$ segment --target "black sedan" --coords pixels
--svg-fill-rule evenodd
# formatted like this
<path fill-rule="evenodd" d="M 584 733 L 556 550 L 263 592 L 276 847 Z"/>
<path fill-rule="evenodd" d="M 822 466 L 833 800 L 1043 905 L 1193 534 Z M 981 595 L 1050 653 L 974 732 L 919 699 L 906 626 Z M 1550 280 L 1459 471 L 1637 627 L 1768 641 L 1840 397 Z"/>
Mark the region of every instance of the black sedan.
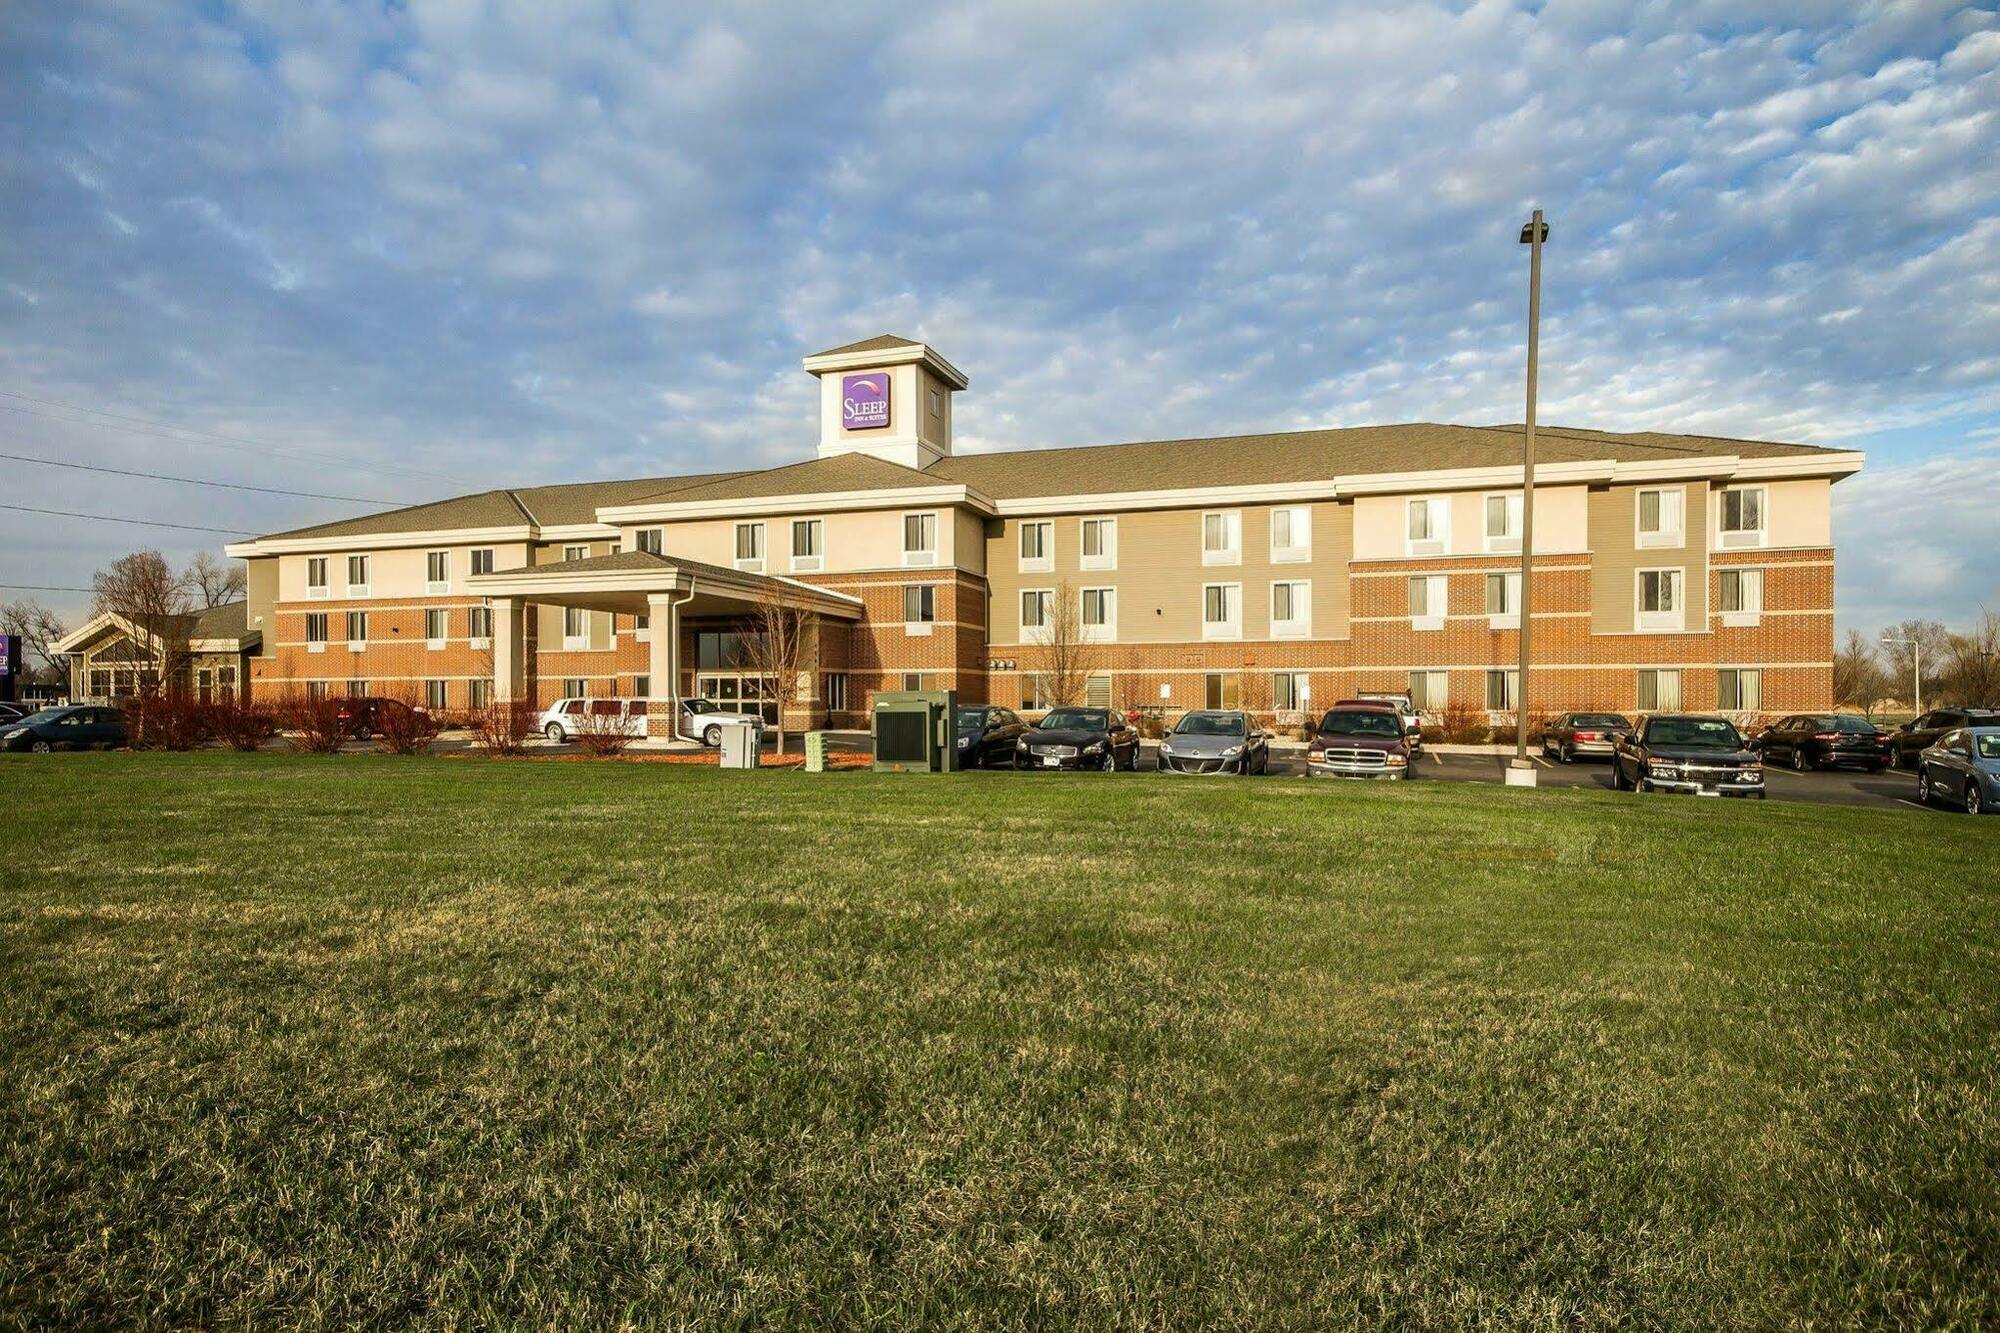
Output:
<path fill-rule="evenodd" d="M 1036 726 L 1025 731 L 1016 741 L 1016 767 L 1022 769 L 1136 770 L 1140 744 L 1139 734 L 1120 712 L 1106 708 L 1064 706 L 1052 709 Z"/>
<path fill-rule="evenodd" d="M 83 749 L 124 745 L 128 738 L 124 718 L 118 710 L 108 707 L 74 705 L 48 709 L 0 726 L 0 749 L 44 753 L 59 749 Z"/>
<path fill-rule="evenodd" d="M 1889 741 L 1893 761 L 1898 767 L 1915 768 L 1921 753 L 1948 733 L 1962 727 L 1985 727 L 2000 726 L 2000 711 L 1979 709 L 1946 708 L 1933 710 L 1903 724 L 1890 734 Z"/>
<path fill-rule="evenodd" d="M 1610 756 L 1613 752 L 1615 736 L 1631 729 L 1632 723 L 1621 714 L 1593 712 L 1564 713 L 1545 727 L 1542 733 L 1543 756 L 1569 763 L 1584 755 Z"/>
<path fill-rule="evenodd" d="M 1613 753 L 1613 784 L 1620 790 L 1681 792 L 1698 795 L 1765 798 L 1764 770 L 1758 755 L 1728 719 L 1715 716 L 1664 714 L 1644 718 L 1637 730 L 1622 734 Z"/>
<path fill-rule="evenodd" d="M 1018 716 L 1006 708 L 987 706 L 969 706 L 958 709 L 956 723 L 958 762 L 961 769 L 1014 763 L 1016 743 L 1027 728 Z"/>
<path fill-rule="evenodd" d="M 1882 772 L 1890 761 L 1889 737 L 1866 719 L 1852 714 L 1815 714 L 1786 717 L 1766 728 L 1755 740 L 1767 764 L 1785 763 L 1795 770 L 1836 767 L 1843 764 L 1861 767 L 1871 772 Z"/>

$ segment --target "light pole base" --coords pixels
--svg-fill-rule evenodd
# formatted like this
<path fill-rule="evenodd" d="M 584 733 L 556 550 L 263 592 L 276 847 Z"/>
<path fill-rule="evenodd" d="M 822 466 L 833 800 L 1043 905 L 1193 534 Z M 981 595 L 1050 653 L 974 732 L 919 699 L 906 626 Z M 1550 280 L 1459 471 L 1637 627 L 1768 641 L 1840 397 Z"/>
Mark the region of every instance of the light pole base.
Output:
<path fill-rule="evenodd" d="M 1507 786 L 1528 787 L 1537 787 L 1537 770 L 1532 761 L 1516 759 L 1511 761 L 1505 772 L 1505 782 Z"/>

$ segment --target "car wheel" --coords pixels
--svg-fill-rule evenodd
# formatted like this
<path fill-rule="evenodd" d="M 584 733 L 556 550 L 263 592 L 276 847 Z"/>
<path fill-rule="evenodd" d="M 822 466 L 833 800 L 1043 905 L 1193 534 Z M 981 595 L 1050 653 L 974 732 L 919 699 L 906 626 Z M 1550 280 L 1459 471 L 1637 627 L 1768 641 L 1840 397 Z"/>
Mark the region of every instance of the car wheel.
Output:
<path fill-rule="evenodd" d="M 53 744 L 47 740 L 35 739 L 29 747 L 32 752 L 42 754 L 53 753 Z"/>
<path fill-rule="evenodd" d="M 721 733 L 719 725 L 711 725 L 703 731 L 703 743 L 710 748 L 719 748 Z"/>
<path fill-rule="evenodd" d="M 1108 774 L 1117 772 L 1119 766 L 1115 747 L 1107 750 L 1100 770 Z"/>
<path fill-rule="evenodd" d="M 1612 774 L 1614 790 L 1621 791 L 1626 790 L 1626 786 L 1623 763 L 1614 757 L 1612 769 Z"/>
<path fill-rule="evenodd" d="M 1575 759 L 1573 747 L 1570 742 L 1564 741 L 1559 750 L 1559 760 L 1565 764 L 1573 764 Z"/>
<path fill-rule="evenodd" d="M 1964 810 L 1969 815 L 1977 816 L 1983 812 L 1983 802 L 1979 783 L 1976 777 L 1967 776 L 1964 795 Z"/>
<path fill-rule="evenodd" d="M 1790 764 L 1794 771 L 1803 772 L 1808 768 L 1809 764 L 1803 749 L 1795 746 L 1790 753 Z"/>
<path fill-rule="evenodd" d="M 545 729 L 545 734 L 548 740 L 554 743 L 560 743 L 563 737 L 560 725 L 555 723 L 549 723 Z"/>
<path fill-rule="evenodd" d="M 1918 768 L 1917 779 L 1917 790 L 1916 794 L 1918 803 L 1922 805 L 1928 805 L 1932 802 L 1933 790 L 1932 782 L 1928 768 L 1920 764 Z"/>

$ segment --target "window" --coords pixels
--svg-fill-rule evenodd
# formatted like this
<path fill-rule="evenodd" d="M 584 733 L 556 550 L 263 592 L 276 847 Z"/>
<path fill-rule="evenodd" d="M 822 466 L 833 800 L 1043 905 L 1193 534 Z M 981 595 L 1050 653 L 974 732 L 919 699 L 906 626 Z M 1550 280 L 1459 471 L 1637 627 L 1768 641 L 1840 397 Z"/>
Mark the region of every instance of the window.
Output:
<path fill-rule="evenodd" d="M 1675 711 L 1681 707 L 1681 673 L 1677 670 L 1655 669 L 1642 669 L 1637 674 L 1636 707 L 1640 712 Z"/>
<path fill-rule="evenodd" d="M 1448 581 L 1445 575 L 1411 576 L 1408 581 L 1409 608 L 1413 630 L 1442 630 L 1447 613 L 1448 595 Z"/>
<path fill-rule="evenodd" d="M 425 681 L 427 708 L 441 711 L 447 707 L 447 682 L 440 679 L 433 679 Z"/>
<path fill-rule="evenodd" d="M 1086 678 L 1084 706 L 1095 708 L 1107 708 L 1111 707 L 1112 691 L 1112 679 L 1109 674 L 1097 673 Z"/>
<path fill-rule="evenodd" d="M 588 647 L 588 613 L 584 609 L 575 607 L 564 607 L 563 612 L 563 620 L 564 648 L 568 650 L 580 650 Z"/>
<path fill-rule="evenodd" d="M 586 559 L 589 555 L 589 549 L 587 545 L 566 545 L 563 549 L 563 560 L 566 562 Z"/>
<path fill-rule="evenodd" d="M 1637 546 L 1642 547 L 1678 547 L 1684 545 L 1685 488 L 1664 489 L 1642 489 L 1637 494 Z"/>
<path fill-rule="evenodd" d="M 1485 497 L 1485 551 L 1492 553 L 1518 552 L 1521 547 L 1523 516 L 1523 496 L 1519 494 L 1496 494 Z"/>
<path fill-rule="evenodd" d="M 816 571 L 822 569 L 823 553 L 823 530 L 821 520 L 815 519 L 793 520 L 791 527 L 791 567 L 794 572 L 805 572 Z"/>
<path fill-rule="evenodd" d="M 370 557 L 362 555 L 347 557 L 347 595 L 352 596 L 365 596 L 369 594 L 370 572 Z"/>
<path fill-rule="evenodd" d="M 1521 576 L 1516 573 L 1488 574 L 1485 579 L 1486 612 L 1491 628 L 1518 627 L 1520 614 Z"/>
<path fill-rule="evenodd" d="M 1307 672 L 1274 672 L 1272 679 L 1272 695 L 1274 708 L 1280 711 L 1304 712 L 1310 707 L 1310 679 Z"/>
<path fill-rule="evenodd" d="M 912 584 L 903 586 L 903 603 L 906 631 L 928 633 L 936 618 L 935 596 L 937 587 L 931 584 Z M 921 631 L 912 627 L 922 626 Z"/>
<path fill-rule="evenodd" d="M 305 617 L 305 637 L 308 644 L 323 647 L 328 640 L 328 615 L 324 612 L 308 613 Z"/>
<path fill-rule="evenodd" d="M 942 408 L 942 394 L 938 389 L 932 388 L 928 394 L 928 403 L 929 415 L 934 418 L 941 416 Z"/>
<path fill-rule="evenodd" d="M 346 639 L 352 643 L 362 643 L 367 639 L 367 613 L 360 611 L 346 612 Z"/>
<path fill-rule="evenodd" d="M 1092 642 L 1107 642 L 1115 639 L 1117 625 L 1115 588 L 1086 588 L 1081 594 L 1082 639 Z"/>
<path fill-rule="evenodd" d="M 918 691 L 930 688 L 930 673 L 909 672 L 903 674 L 903 689 L 907 691 Z"/>
<path fill-rule="evenodd" d="M 846 711 L 848 707 L 848 676 L 844 673 L 826 673 L 822 676 L 821 689 L 822 700 L 829 711 Z"/>
<path fill-rule="evenodd" d="M 1117 530 L 1115 518 L 1087 518 L 1081 522 L 1080 551 L 1080 567 L 1085 570 L 1108 570 L 1117 568 Z"/>
<path fill-rule="evenodd" d="M 355 678 L 347 681 L 345 687 L 345 696 L 349 698 L 365 698 L 369 692 L 369 684 L 367 680 Z"/>
<path fill-rule="evenodd" d="M 1764 487 L 1736 487 L 1722 490 L 1719 500 L 1719 545 L 1724 549 L 1762 546 L 1766 539 L 1766 493 Z"/>
<path fill-rule="evenodd" d="M 1718 708 L 1723 711 L 1738 711 L 1753 712 L 1761 709 L 1761 669 L 1724 668 L 1717 672 Z"/>
<path fill-rule="evenodd" d="M 1489 669 L 1486 673 L 1486 709 L 1494 712 L 1509 711 L 1515 708 L 1518 695 L 1518 670 Z"/>
<path fill-rule="evenodd" d="M 663 555 L 663 530 L 659 528 L 647 528 L 635 530 L 635 551 L 656 555 Z M 761 559 L 761 533 L 760 533 L 758 554 Z"/>
<path fill-rule="evenodd" d="M 1024 590 L 1021 595 L 1021 626 L 1023 630 L 1047 628 L 1053 612 L 1053 592 L 1049 590 Z"/>
<path fill-rule="evenodd" d="M 450 589 L 449 551 L 431 551 L 426 554 L 426 592 L 430 594 L 448 593 Z"/>
<path fill-rule="evenodd" d="M 734 528 L 734 564 L 737 569 L 761 573 L 765 563 L 765 524 L 753 523 L 737 523 Z M 660 530 L 649 530 L 657 542 Z"/>
<path fill-rule="evenodd" d="M 1444 710 L 1448 701 L 1448 673 L 1441 671 L 1412 671 L 1409 675 L 1409 692 L 1413 706 L 1420 712 L 1429 711 L 1434 712 Z"/>
<path fill-rule="evenodd" d="M 1219 511 L 1206 513 L 1202 517 L 1202 557 L 1204 565 L 1232 565 L 1241 563 L 1241 511 Z"/>
<path fill-rule="evenodd" d="M 1025 710 L 1043 710 L 1052 706 L 1054 700 L 1050 697 L 1047 676 L 1039 674 L 1021 676 L 1021 707 Z"/>
<path fill-rule="evenodd" d="M 1278 581 L 1271 584 L 1271 633 L 1273 637 L 1309 637 L 1311 630 L 1311 584 L 1306 581 Z"/>
<path fill-rule="evenodd" d="M 1679 631 L 1685 626 L 1682 593 L 1682 573 L 1679 569 L 1641 570 L 1637 575 L 1638 591 L 1637 628 L 1642 631 Z"/>
<path fill-rule="evenodd" d="M 1204 683 L 1204 707 L 1208 709 L 1234 710 L 1240 707 L 1241 692 L 1239 675 L 1232 673 L 1207 673 Z"/>
<path fill-rule="evenodd" d="M 1019 569 L 1024 572 L 1047 571 L 1053 568 L 1053 523 L 1048 521 L 1022 522 L 1020 529 Z"/>
<path fill-rule="evenodd" d="M 321 599 L 329 597 L 327 561 L 326 557 L 309 557 L 306 563 L 306 583 L 308 599 Z"/>
<path fill-rule="evenodd" d="M 562 699 L 583 699 L 586 695 L 586 681 L 581 678 L 565 678 L 562 682 Z"/>
<path fill-rule="evenodd" d="M 475 606 L 469 610 L 469 636 L 477 643 L 490 642 L 493 632 L 493 615 L 491 607 Z"/>
<path fill-rule="evenodd" d="M 1208 584 L 1203 587 L 1203 638 L 1208 639 L 1228 639 L 1239 638 L 1241 634 L 1241 584 Z"/>
<path fill-rule="evenodd" d="M 903 521 L 903 563 L 907 566 L 927 566 L 937 562 L 937 529 L 938 515 L 934 513 L 904 514 Z"/>
<path fill-rule="evenodd" d="M 651 686 L 650 675 L 634 675 L 632 695 L 635 699 L 643 700 L 651 697 Z"/>
<path fill-rule="evenodd" d="M 444 647 L 448 634 L 448 612 L 442 608 L 430 608 L 425 610 L 425 635 L 428 646 L 434 649 Z"/>
<path fill-rule="evenodd" d="M 1273 508 L 1270 512 L 1270 558 L 1273 563 L 1297 563 L 1309 560 L 1311 553 L 1311 510 L 1305 506 Z"/>
<path fill-rule="evenodd" d="M 696 635 L 697 667 L 705 671 L 734 671 L 751 667 L 751 653 L 742 636 L 731 632 L 701 632 Z"/>
<path fill-rule="evenodd" d="M 1439 496 L 1409 500 L 1407 504 L 1406 523 L 1406 553 L 1413 556 L 1446 554 L 1448 544 L 1449 510 L 1447 501 Z"/>
<path fill-rule="evenodd" d="M 477 710 L 489 707 L 492 701 L 493 682 L 489 679 L 476 677 L 468 682 L 468 703 L 470 708 Z"/>
<path fill-rule="evenodd" d="M 492 573 L 494 569 L 494 552 L 492 548 L 476 548 L 470 551 L 470 572 L 475 575 Z"/>
<path fill-rule="evenodd" d="M 1719 572 L 1718 609 L 1722 614 L 1724 625 L 1754 625 L 1758 623 L 1762 607 L 1764 571 L 1760 569 L 1727 569 Z"/>

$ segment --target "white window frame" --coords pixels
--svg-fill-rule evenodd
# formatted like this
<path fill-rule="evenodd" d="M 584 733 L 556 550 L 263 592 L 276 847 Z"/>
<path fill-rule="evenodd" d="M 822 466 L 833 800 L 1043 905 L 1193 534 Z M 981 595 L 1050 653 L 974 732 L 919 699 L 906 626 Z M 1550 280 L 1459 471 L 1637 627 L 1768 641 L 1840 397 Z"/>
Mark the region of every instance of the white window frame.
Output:
<path fill-rule="evenodd" d="M 366 611 L 355 612 L 351 611 L 346 613 L 344 627 L 347 637 L 348 648 L 351 653 L 359 653 L 364 652 L 368 641 L 368 616 Z M 363 637 L 357 639 L 353 637 L 353 618 L 356 614 L 361 617 L 360 625 Z"/>
<path fill-rule="evenodd" d="M 1519 572 L 1486 573 L 1484 588 L 1490 590 L 1492 578 L 1502 579 L 1502 603 L 1513 606 L 1513 610 L 1494 611 L 1489 609 L 1485 612 L 1490 629 L 1518 629 L 1520 624 L 1522 581 Z"/>
<path fill-rule="evenodd" d="M 816 517 L 798 517 L 789 521 L 788 534 L 789 570 L 794 573 L 822 571 L 824 567 L 825 551 L 825 534 L 824 519 Z M 817 551 L 804 555 L 797 554 L 797 533 L 803 525 L 816 538 Z"/>
<path fill-rule="evenodd" d="M 733 567 L 740 571 L 763 573 L 766 567 L 768 552 L 768 534 L 765 523 L 760 521 L 735 522 L 732 529 L 732 553 Z M 748 556 L 741 555 L 743 534 L 747 531 L 753 535 L 754 555 Z"/>
<path fill-rule="evenodd" d="M 634 614 L 633 636 L 636 643 L 647 643 L 651 642 L 650 627 L 650 613 Z"/>
<path fill-rule="evenodd" d="M 1272 697 L 1274 711 L 1307 713 L 1311 708 L 1311 696 L 1310 673 L 1305 670 L 1279 670 L 1272 673 Z M 1290 703 L 1282 701 L 1280 682 L 1288 682 L 1288 692 L 1293 696 Z"/>
<path fill-rule="evenodd" d="M 1082 519 L 1079 524 L 1079 568 L 1088 571 L 1116 570 L 1117 566 L 1117 517 L 1091 516 Z M 1100 553 L 1093 555 L 1085 551 L 1085 534 L 1096 524 L 1100 539 Z"/>
<path fill-rule="evenodd" d="M 426 568 L 426 579 L 425 588 L 426 594 L 433 595 L 449 594 L 451 587 L 451 571 L 450 550 L 429 550 L 425 552 Z M 442 558 L 444 577 L 441 581 L 430 577 L 432 560 Z"/>
<path fill-rule="evenodd" d="M 307 557 L 306 566 L 306 596 L 308 600 L 322 600 L 330 598 L 328 556 Z M 316 566 L 319 577 L 317 584 L 313 581 Z"/>
<path fill-rule="evenodd" d="M 445 648 L 449 637 L 449 611 L 444 608 L 426 608 L 424 612 L 426 633 L 426 646 L 428 650 L 441 650 Z M 430 622 L 433 616 L 440 617 L 445 633 L 436 637 L 430 636 Z"/>
<path fill-rule="evenodd" d="M 584 608 L 566 606 L 562 608 L 564 624 L 563 629 L 563 651 L 588 651 L 590 642 L 589 623 L 590 612 Z M 570 626 L 572 616 L 576 617 L 580 629 L 580 633 L 571 633 Z"/>
<path fill-rule="evenodd" d="M 1447 555 L 1451 548 L 1451 505 L 1449 496 L 1421 496 L 1406 498 L 1403 528 L 1406 556 L 1418 558 Z M 1425 506 L 1428 517 L 1427 525 L 1430 535 L 1423 539 L 1410 536 L 1410 519 L 1413 509 L 1419 505 Z"/>
<path fill-rule="evenodd" d="M 426 706 L 431 709 L 441 711 L 448 708 L 448 682 L 438 677 L 425 680 Z"/>
<path fill-rule="evenodd" d="M 634 550 L 641 553 L 664 555 L 664 530 L 660 527 L 634 529 Z"/>
<path fill-rule="evenodd" d="M 470 574 L 489 574 L 494 572 L 496 564 L 496 550 L 490 546 L 470 549 L 468 566 Z M 484 568 L 480 568 L 483 562 Z"/>
<path fill-rule="evenodd" d="M 1054 524 L 1052 520 L 1025 520 L 1020 523 L 1016 537 L 1017 567 L 1019 572 L 1052 572 L 1054 565 Z M 1040 529 L 1040 547 L 1042 554 L 1038 557 L 1031 557 L 1025 553 L 1026 535 L 1030 529 Z"/>
<path fill-rule="evenodd" d="M 329 614 L 325 612 L 306 613 L 304 630 L 306 647 L 309 653 L 325 653 L 330 636 L 330 623 Z M 317 619 L 318 637 L 314 638 L 315 621 Z"/>
<path fill-rule="evenodd" d="M 563 561 L 581 560 L 590 558 L 590 552 L 588 544 L 572 544 L 563 546 Z"/>
<path fill-rule="evenodd" d="M 1770 504 L 1769 487 L 1762 485 L 1731 485 L 1717 488 L 1715 492 L 1714 517 L 1714 545 L 1717 550 L 1761 549 L 1768 544 L 1770 520 Z M 1732 493 L 1753 493 L 1757 493 L 1760 526 L 1755 529 L 1731 530 L 1726 532 L 1721 525 L 1727 496 Z"/>
<path fill-rule="evenodd" d="M 1237 582 L 1203 584 L 1201 590 L 1202 638 L 1206 641 L 1219 641 L 1240 640 L 1242 636 L 1242 584 Z M 1207 617 L 1209 591 L 1219 589 L 1226 592 L 1224 607 L 1234 613 L 1226 621 L 1212 622 Z"/>
<path fill-rule="evenodd" d="M 936 594 L 937 585 L 933 583 L 908 583 L 900 585 L 904 606 L 904 628 L 906 635 L 919 637 L 933 635 L 937 619 Z M 911 619 L 909 615 L 910 603 L 910 593 L 912 589 L 918 590 L 919 619 Z M 921 618 L 922 604 L 927 593 L 930 601 L 930 619 Z"/>
<path fill-rule="evenodd" d="M 1282 579 L 1271 582 L 1269 596 L 1270 632 L 1271 638 L 1310 638 L 1312 631 L 1312 584 L 1310 580 Z M 1277 614 L 1278 591 L 1281 587 L 1290 588 L 1294 616 L 1288 620 L 1280 620 Z"/>
<path fill-rule="evenodd" d="M 1270 562 L 1274 564 L 1305 563 L 1311 561 L 1312 545 L 1312 508 L 1308 505 L 1274 506 L 1269 512 L 1270 544 Z M 1281 544 L 1278 535 L 1278 519 L 1280 514 L 1291 515 L 1292 541 L 1288 544 Z"/>
<path fill-rule="evenodd" d="M 1742 713 L 1756 713 L 1763 711 L 1762 696 L 1762 667 L 1718 667 L 1717 672 L 1717 708 L 1719 712 Z M 1733 706 L 1722 702 L 1722 683 L 1724 675 L 1736 677 L 1737 701 Z M 1755 697 L 1746 701 L 1743 687 L 1746 679 L 1752 682 L 1753 687 L 1750 693 Z"/>
<path fill-rule="evenodd" d="M 1481 527 L 1485 552 L 1489 554 L 1518 554 L 1521 549 L 1524 521 L 1524 497 L 1522 492 L 1490 492 L 1483 496 L 1481 502 Z M 1496 536 L 1488 530 L 1490 504 L 1495 499 L 1506 501 L 1507 532 Z"/>
<path fill-rule="evenodd" d="M 1037 633 L 1046 639 L 1054 609 L 1055 590 L 1050 588 L 1025 588 L 1020 590 L 1017 606 L 1021 639 L 1025 643 L 1031 633 Z M 1026 612 L 1030 598 L 1034 598 L 1040 613 L 1040 624 L 1030 624 Z"/>
<path fill-rule="evenodd" d="M 491 647 L 492 608 L 488 606 L 475 606 L 468 609 L 469 646 L 474 649 L 486 649 Z M 477 633 L 482 612 L 486 622 L 487 634 Z"/>
<path fill-rule="evenodd" d="M 1519 668 L 1487 668 L 1483 684 L 1482 703 L 1488 713 L 1518 712 L 1520 699 Z M 1497 706 L 1491 702 L 1493 681 L 1496 676 L 1501 678 L 1503 701 Z"/>
<path fill-rule="evenodd" d="M 1112 586 L 1096 586 L 1078 589 L 1079 638 L 1084 643 L 1112 643 L 1117 641 L 1117 589 Z M 1089 599 L 1092 594 L 1097 594 L 1106 615 L 1100 623 L 1092 624 L 1088 618 Z"/>
<path fill-rule="evenodd" d="M 1449 577 L 1442 574 L 1420 574 L 1408 576 L 1410 580 L 1422 580 L 1425 585 L 1425 615 L 1411 615 L 1411 626 L 1413 631 L 1438 631 L 1444 628 L 1449 602 Z"/>
<path fill-rule="evenodd" d="M 1687 507 L 1686 486 L 1640 487 L 1634 491 L 1634 549 L 1676 549 L 1684 547 L 1686 539 Z M 1658 533 L 1648 534 L 1640 527 L 1643 498 L 1648 493 L 1677 497 L 1679 525 L 1673 529 L 1662 528 Z M 1662 521 L 1666 517 L 1662 503 Z"/>
<path fill-rule="evenodd" d="M 1418 669 L 1410 672 L 1410 692 L 1413 704 L 1420 714 L 1443 712 L 1448 705 L 1450 694 L 1449 684 L 1450 672 L 1440 670 Z M 1417 689 L 1418 678 L 1422 678 L 1422 688 Z"/>
<path fill-rule="evenodd" d="M 1681 668 L 1639 667 L 1635 674 L 1635 710 L 1644 713 L 1671 712 L 1680 710 L 1683 706 L 1683 678 Z M 1653 677 L 1655 698 L 1652 704 L 1645 703 L 1640 685 L 1649 675 Z M 1673 681 L 1671 702 L 1661 699 L 1660 683 L 1669 678 Z"/>
<path fill-rule="evenodd" d="M 372 577 L 372 558 L 368 554 L 346 556 L 348 580 L 346 587 L 346 595 L 351 598 L 368 597 L 371 591 Z M 353 562 L 357 560 L 361 562 L 361 571 L 365 577 L 358 584 L 352 579 L 355 570 Z"/>
<path fill-rule="evenodd" d="M 1724 627 L 1754 627 L 1760 625 L 1764 602 L 1763 598 L 1766 572 L 1764 567 L 1749 567 L 1730 566 L 1718 568 L 1716 608 Z M 1745 605 L 1733 610 L 1723 607 L 1722 586 L 1730 575 L 1737 576 Z"/>
<path fill-rule="evenodd" d="M 1683 633 L 1686 629 L 1687 589 L 1684 567 L 1652 567 L 1634 570 L 1634 629 L 1641 633 Z M 1648 574 L 1673 576 L 1674 598 L 1675 606 L 1673 612 L 1659 611 L 1648 612 L 1644 608 L 1644 590 L 1646 578 Z"/>
<path fill-rule="evenodd" d="M 901 514 L 902 563 L 904 567 L 934 567 L 938 562 L 939 557 L 941 517 L 938 511 L 909 511 Z M 929 548 L 912 549 L 909 545 L 910 519 L 917 519 L 920 534 L 924 525 L 921 520 L 929 519 Z"/>
<path fill-rule="evenodd" d="M 1199 538 L 1203 566 L 1233 566 L 1242 564 L 1242 511 L 1237 509 L 1203 511 L 1200 518 Z M 1224 548 L 1211 549 L 1208 544 L 1208 525 L 1211 518 L 1220 518 L 1227 544 Z"/>
<path fill-rule="evenodd" d="M 588 698 L 588 683 L 586 678 L 562 678 L 562 698 L 564 702 L 575 700 L 582 700 Z M 571 686 L 575 687 L 573 693 Z"/>

